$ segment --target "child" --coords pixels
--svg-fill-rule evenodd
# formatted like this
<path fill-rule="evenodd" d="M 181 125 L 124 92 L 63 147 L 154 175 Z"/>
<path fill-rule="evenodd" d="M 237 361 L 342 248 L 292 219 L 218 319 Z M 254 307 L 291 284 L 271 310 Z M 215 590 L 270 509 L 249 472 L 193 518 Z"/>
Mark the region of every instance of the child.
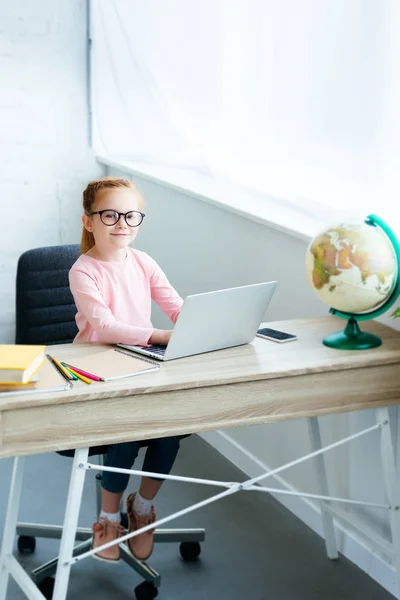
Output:
<path fill-rule="evenodd" d="M 136 236 L 144 217 L 142 210 L 142 199 L 137 189 L 129 180 L 108 177 L 89 183 L 83 193 L 83 229 L 81 245 L 81 255 L 72 267 L 69 276 L 71 290 L 78 310 L 76 317 L 79 332 L 73 342 L 127 343 L 134 345 L 167 344 L 173 331 L 156 329 L 151 324 L 151 297 L 175 323 L 184 302 L 170 284 L 162 270 L 150 256 L 129 246 Z M 119 538 L 124 533 L 120 523 L 120 503 L 129 479 L 128 475 L 103 471 L 102 482 L 102 509 L 98 521 L 93 526 L 93 548 Z M 154 522 L 156 518 L 152 502 L 162 484 L 162 480 L 143 477 L 138 492 L 127 497 L 127 510 L 130 532 Z M 150 440 L 143 466 L 144 471 L 169 474 L 178 452 L 181 436 Z M 131 469 L 141 445 L 138 441 L 112 445 L 107 456 L 107 466 Z M 150 556 L 153 546 L 153 532 L 149 531 L 128 540 L 129 549 L 136 558 L 144 560 Z M 94 555 L 98 559 L 108 561 L 119 561 L 120 550 L 117 544 Z"/>

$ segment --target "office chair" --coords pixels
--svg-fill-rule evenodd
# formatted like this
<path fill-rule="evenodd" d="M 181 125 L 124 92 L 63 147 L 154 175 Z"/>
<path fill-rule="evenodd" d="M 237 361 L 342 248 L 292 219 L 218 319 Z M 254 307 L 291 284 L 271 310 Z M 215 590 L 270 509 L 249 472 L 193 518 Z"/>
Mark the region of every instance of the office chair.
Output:
<path fill-rule="evenodd" d="M 79 245 L 67 245 L 33 249 L 24 253 L 20 258 L 17 266 L 16 289 L 16 344 L 43 344 L 48 345 L 72 342 L 78 330 L 75 321 L 76 307 L 69 287 L 68 272 L 79 255 Z M 205 540 L 205 531 L 200 529 L 156 530 L 154 538 L 155 542 L 171 542 L 180 543 L 180 554 L 184 560 L 195 560 L 200 553 L 200 542 Z M 134 589 L 137 600 L 150 600 L 156 597 L 161 583 L 161 576 L 147 564 L 132 557 L 125 544 L 121 544 L 121 558 L 128 564 L 145 580 Z M 21 554 L 29 554 L 34 552 L 37 538 L 61 539 L 62 527 L 42 524 L 17 523 L 18 549 Z M 46 598 L 51 598 L 54 585 L 54 575 L 57 568 L 57 557 L 31 571 L 31 577 Z M 92 528 L 78 528 L 75 541 L 80 542 L 74 549 L 74 557 L 90 550 L 92 538 Z M 101 464 L 109 446 L 96 446 L 89 450 L 89 456 L 97 456 Z M 96 478 L 96 519 L 101 509 L 101 473 Z M 74 450 L 67 450 L 58 453 L 64 456 L 74 456 Z M 127 515 L 122 513 L 122 524 L 127 528 Z"/>

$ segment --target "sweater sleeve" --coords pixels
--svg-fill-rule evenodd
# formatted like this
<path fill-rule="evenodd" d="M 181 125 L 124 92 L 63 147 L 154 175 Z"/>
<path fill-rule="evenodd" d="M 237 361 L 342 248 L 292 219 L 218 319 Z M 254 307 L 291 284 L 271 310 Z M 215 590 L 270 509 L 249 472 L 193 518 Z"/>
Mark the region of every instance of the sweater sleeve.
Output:
<path fill-rule="evenodd" d="M 98 336 L 100 342 L 113 344 L 118 343 L 122 343 L 134 345 L 147 345 L 150 338 L 154 331 L 153 328 L 138 327 L 126 324 L 116 319 L 109 308 L 104 301 L 95 280 L 88 273 L 83 270 L 77 269 L 72 269 L 69 274 L 70 288 L 79 312 L 84 316 Z"/>
<path fill-rule="evenodd" d="M 151 257 L 147 255 L 151 275 L 150 277 L 151 297 L 160 307 L 167 316 L 175 323 L 182 308 L 183 300 L 170 283 L 160 266 Z"/>

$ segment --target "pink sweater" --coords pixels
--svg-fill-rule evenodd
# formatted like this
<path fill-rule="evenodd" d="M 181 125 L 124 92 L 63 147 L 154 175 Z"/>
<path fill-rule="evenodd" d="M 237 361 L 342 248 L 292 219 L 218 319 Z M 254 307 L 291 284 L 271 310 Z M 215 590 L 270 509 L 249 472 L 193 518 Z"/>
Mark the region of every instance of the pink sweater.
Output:
<path fill-rule="evenodd" d="M 69 275 L 70 286 L 78 311 L 75 319 L 79 330 L 74 342 L 86 342 L 125 343 L 135 345 L 147 345 L 154 330 L 151 321 L 151 299 L 155 300 L 160 307 L 175 323 L 183 304 L 183 300 L 170 284 L 162 270 L 152 258 L 145 253 L 128 247 L 126 260 L 118 262 L 103 262 L 82 254 L 71 268 Z"/>

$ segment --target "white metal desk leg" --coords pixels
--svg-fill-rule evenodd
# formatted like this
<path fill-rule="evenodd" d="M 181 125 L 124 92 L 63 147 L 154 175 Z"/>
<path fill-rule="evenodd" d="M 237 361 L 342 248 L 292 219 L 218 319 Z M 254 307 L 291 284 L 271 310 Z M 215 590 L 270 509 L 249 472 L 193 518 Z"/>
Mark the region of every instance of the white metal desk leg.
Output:
<path fill-rule="evenodd" d="M 320 504 L 321 511 L 322 525 L 325 541 L 327 556 L 331 559 L 337 559 L 338 557 L 334 526 L 332 515 L 325 509 L 325 501 L 321 501 Z M 328 484 L 324 460 L 324 456 L 321 454 L 313 458 L 316 462 L 317 481 L 319 488 L 319 493 L 322 495 L 329 496 Z M 307 419 L 311 446 L 313 451 L 321 449 L 322 445 L 318 417 L 310 417 Z"/>
<path fill-rule="evenodd" d="M 0 600 L 5 600 L 9 577 L 9 572 L 5 563 L 6 556 L 12 555 L 14 541 L 17 521 L 22 487 L 23 475 L 25 463 L 25 457 L 14 457 L 13 471 L 10 488 L 8 504 L 6 514 L 3 538 L 0 557 Z"/>
<path fill-rule="evenodd" d="M 381 455 L 384 478 L 385 488 L 388 499 L 391 506 L 389 511 L 392 541 L 394 556 L 393 560 L 396 572 L 397 590 L 397 597 L 400 598 L 400 495 L 398 477 L 396 470 L 395 447 L 392 434 L 392 426 L 396 425 L 391 423 L 389 408 L 380 408 L 376 410 L 378 422 L 383 422 L 384 424 L 381 429 Z"/>
<path fill-rule="evenodd" d="M 79 468 L 79 464 L 87 462 L 88 456 L 88 448 L 76 450 L 73 463 L 65 514 L 60 549 L 59 558 L 52 600 L 66 600 L 67 592 L 71 566 L 65 562 L 70 561 L 72 557 L 74 544 L 80 509 L 84 482 L 86 472 L 84 468 Z"/>

